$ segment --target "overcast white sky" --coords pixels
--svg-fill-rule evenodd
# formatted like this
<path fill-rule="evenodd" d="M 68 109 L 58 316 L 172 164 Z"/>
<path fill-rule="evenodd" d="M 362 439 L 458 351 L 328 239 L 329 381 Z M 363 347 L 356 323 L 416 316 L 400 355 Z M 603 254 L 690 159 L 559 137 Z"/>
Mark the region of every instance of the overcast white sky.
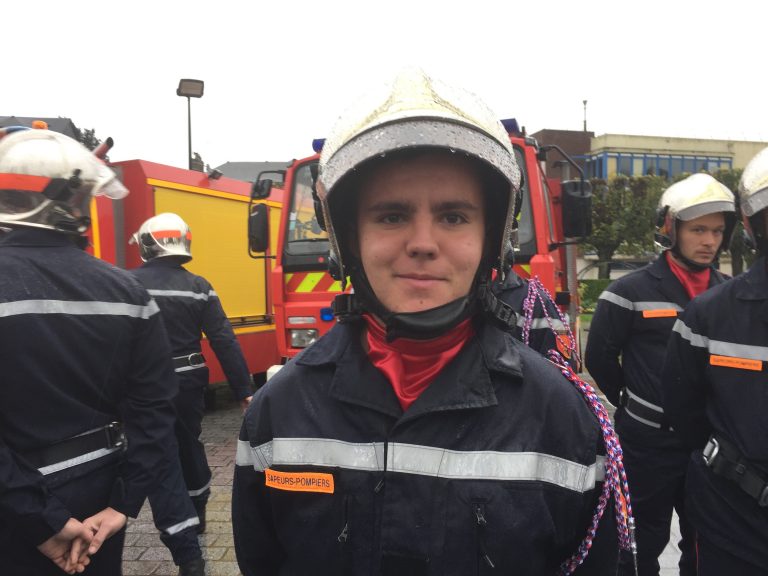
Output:
<path fill-rule="evenodd" d="M 256 0 L 179 1 L 6 0 L 3 4 L 1 115 L 69 117 L 81 128 L 95 128 L 97 137 L 116 139 L 111 160 L 143 159 L 183 167 L 187 164 L 187 101 L 175 94 L 180 77 L 205 80 L 205 96 L 192 100 L 192 147 L 213 167 L 228 161 L 279 161 L 311 155 L 311 139 L 324 136 L 339 114 L 368 85 L 390 77 L 401 65 L 420 65 L 432 75 L 478 93 L 503 117 L 517 117 L 530 133 L 545 128 L 582 130 L 585 98 L 588 129 L 598 134 L 619 133 L 768 141 L 765 26 L 768 5 L 757 0 L 647 0 L 643 1 L 563 0 L 477 0 L 454 2 L 447 0 L 322 1 Z"/>

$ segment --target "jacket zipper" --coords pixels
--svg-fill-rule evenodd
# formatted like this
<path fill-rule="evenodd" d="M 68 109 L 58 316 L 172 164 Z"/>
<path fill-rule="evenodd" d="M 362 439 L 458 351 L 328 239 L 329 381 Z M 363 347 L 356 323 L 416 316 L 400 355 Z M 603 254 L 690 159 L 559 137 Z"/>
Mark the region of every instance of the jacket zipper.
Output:
<path fill-rule="evenodd" d="M 348 511 L 348 501 L 349 497 L 345 496 L 343 500 L 343 526 L 342 530 L 337 537 L 337 541 L 341 544 L 346 544 L 349 538 Z"/>
<path fill-rule="evenodd" d="M 485 533 L 487 529 L 487 521 L 485 517 L 485 507 L 483 503 L 475 502 L 473 505 L 473 511 L 475 516 L 477 537 L 479 552 L 479 560 L 482 560 L 489 568 L 494 569 L 496 566 L 488 554 L 485 542 Z"/>

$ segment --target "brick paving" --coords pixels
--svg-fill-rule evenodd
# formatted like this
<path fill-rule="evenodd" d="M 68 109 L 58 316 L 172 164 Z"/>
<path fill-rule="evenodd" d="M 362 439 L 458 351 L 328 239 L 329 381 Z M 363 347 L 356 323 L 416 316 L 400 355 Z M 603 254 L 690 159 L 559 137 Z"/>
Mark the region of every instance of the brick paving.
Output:
<path fill-rule="evenodd" d="M 216 409 L 206 413 L 203 423 L 202 439 L 206 447 L 208 458 L 213 474 L 210 498 L 207 509 L 207 529 L 200 539 L 207 565 L 205 573 L 209 576 L 241 576 L 235 557 L 230 517 L 231 489 L 237 438 L 241 421 L 241 409 L 229 397 L 228 388 L 222 388 L 217 391 L 215 398 Z M 170 554 L 160 540 L 153 523 L 149 507 L 146 503 L 136 520 L 129 519 L 123 558 L 123 572 L 125 576 L 177 576 L 178 568 L 173 564 Z M 661 568 L 660 576 L 674 576 L 678 575 L 677 564 L 680 555 L 677 546 L 680 536 L 675 515 L 671 540 L 660 560 Z"/>

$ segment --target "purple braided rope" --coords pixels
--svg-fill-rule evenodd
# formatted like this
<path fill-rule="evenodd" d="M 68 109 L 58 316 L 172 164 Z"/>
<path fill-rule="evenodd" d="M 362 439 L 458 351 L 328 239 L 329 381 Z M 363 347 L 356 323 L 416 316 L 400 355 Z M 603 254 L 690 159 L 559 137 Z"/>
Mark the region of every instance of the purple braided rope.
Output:
<path fill-rule="evenodd" d="M 606 448 L 605 478 L 602 492 L 585 537 L 574 555 L 560 565 L 560 575 L 570 575 L 586 559 L 597 531 L 597 527 L 612 493 L 616 504 L 615 513 L 620 548 L 634 552 L 637 548 L 634 539 L 634 521 L 628 484 L 623 463 L 623 453 L 607 412 L 591 386 L 579 377 L 561 355 L 555 351 L 549 351 L 549 359 L 559 367 L 564 376 L 580 390 L 598 419 Z"/>
<path fill-rule="evenodd" d="M 579 365 L 582 363 L 578 353 L 574 336 L 566 317 L 557 306 L 553 306 L 557 313 L 559 319 L 566 329 L 569 340 L 567 344 L 563 341 L 560 335 L 554 326 L 553 320 L 549 315 L 546 304 L 549 302 L 554 302 L 552 295 L 543 285 L 537 275 L 529 279 L 529 286 L 527 294 L 523 304 L 524 319 L 523 332 L 523 340 L 526 345 L 529 345 L 530 332 L 533 320 L 536 301 L 540 302 L 544 316 L 549 326 L 555 337 L 563 346 L 569 350 L 572 356 Z"/>
<path fill-rule="evenodd" d="M 634 521 L 628 484 L 623 462 L 623 452 L 618 438 L 613 428 L 610 417 L 591 385 L 586 382 L 577 375 L 561 354 L 554 350 L 549 350 L 548 357 L 561 371 L 564 376 L 580 391 L 598 420 L 606 449 L 605 474 L 602 492 L 585 537 L 574 554 L 560 565 L 559 574 L 566 576 L 572 574 L 586 558 L 594 540 L 599 523 L 612 494 L 616 503 L 614 510 L 618 533 L 619 544 L 622 549 L 636 553 L 636 545 L 634 537 Z M 523 340 L 527 346 L 536 302 L 541 302 L 542 309 L 550 327 L 558 339 L 559 337 L 547 310 L 545 296 L 552 303 L 552 296 L 541 283 L 537 276 L 529 281 L 529 289 L 523 304 L 524 317 Z M 573 356 L 580 362 L 571 329 L 563 314 L 556 308 L 560 320 L 567 328 L 570 340 L 568 348 Z"/>

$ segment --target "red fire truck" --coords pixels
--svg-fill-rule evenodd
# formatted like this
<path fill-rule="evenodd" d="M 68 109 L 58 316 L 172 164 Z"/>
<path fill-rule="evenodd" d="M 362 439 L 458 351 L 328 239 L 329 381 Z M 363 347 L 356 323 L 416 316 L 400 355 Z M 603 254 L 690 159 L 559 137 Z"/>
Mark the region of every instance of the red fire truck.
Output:
<path fill-rule="evenodd" d="M 192 251 L 194 258 L 184 267 L 210 280 L 220 298 L 253 374 L 265 374 L 269 366 L 279 363 L 282 357 L 278 350 L 270 293 L 267 285 L 273 260 L 267 251 L 261 260 L 250 259 L 241 241 L 246 235 L 245 217 L 251 193 L 251 184 L 247 182 L 139 160 L 110 163 L 130 192 L 125 199 L 116 202 L 99 196 L 92 204 L 91 246 L 93 254 L 123 268 L 132 269 L 142 264 L 137 247 L 127 245 L 131 236 L 147 218 L 163 212 L 176 212 L 189 224 L 193 235 Z M 269 208 L 275 232 L 281 219 L 282 191 L 276 187 L 270 197 L 258 202 Z M 214 354 L 204 339 L 203 349 L 210 371 L 210 382 L 218 382 L 225 379 Z M 271 241 L 273 246 L 279 245 L 276 232 Z"/>
<path fill-rule="evenodd" d="M 280 175 L 283 179 L 282 188 L 277 188 L 267 173 L 261 174 L 254 185 L 249 212 L 249 245 L 252 256 L 257 256 L 273 247 L 274 265 L 271 271 L 270 285 L 275 317 L 277 343 L 281 357 L 289 359 L 330 329 L 334 321 L 330 303 L 342 287 L 327 274 L 328 238 L 316 222 L 312 192 L 313 173 L 317 168 L 322 141 L 314 141 L 315 155 L 292 162 Z M 523 204 L 520 217 L 515 270 L 523 277 L 538 277 L 575 325 L 578 317 L 578 301 L 575 242 L 589 234 L 591 226 L 591 191 L 579 166 L 556 146 L 539 146 L 537 142 L 523 133 L 515 120 L 504 120 L 503 124 L 509 134 L 523 177 Z M 554 149 L 582 176 L 579 180 L 560 182 L 546 177 L 541 166 L 547 153 Z M 269 242 L 270 205 L 262 202 L 279 191 L 285 195 L 276 244 Z M 579 334 L 574 324 L 572 333 Z"/>

